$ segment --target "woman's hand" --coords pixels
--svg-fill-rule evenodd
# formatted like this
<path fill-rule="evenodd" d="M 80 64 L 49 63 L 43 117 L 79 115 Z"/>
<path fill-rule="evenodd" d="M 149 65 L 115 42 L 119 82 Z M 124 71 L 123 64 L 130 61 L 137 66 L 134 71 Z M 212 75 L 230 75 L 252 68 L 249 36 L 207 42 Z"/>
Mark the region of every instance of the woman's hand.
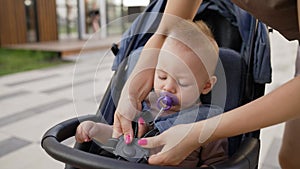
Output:
<path fill-rule="evenodd" d="M 142 109 L 142 101 L 146 98 L 153 87 L 153 81 L 156 62 L 159 50 L 155 49 L 149 50 L 144 50 L 141 55 L 139 60 L 132 73 L 126 83 L 122 91 L 114 117 L 113 129 L 113 136 L 111 137 L 117 138 L 124 134 L 124 139 L 126 143 L 131 143 L 133 136 L 132 121 L 136 116 Z M 152 39 L 157 36 L 153 36 Z"/>
<path fill-rule="evenodd" d="M 132 121 L 135 117 L 137 114 L 142 108 L 141 102 L 136 99 L 136 97 L 127 97 L 130 96 L 129 91 L 129 89 L 127 89 L 127 86 L 125 86 L 120 97 L 119 103 L 116 111 L 114 115 L 113 132 L 112 136 L 113 138 L 117 138 L 124 134 L 124 139 L 127 144 L 131 143 L 133 136 Z M 135 93 L 134 95 L 139 95 Z"/>
<path fill-rule="evenodd" d="M 158 153 L 150 156 L 148 163 L 154 165 L 179 165 L 188 155 L 201 146 L 198 140 L 199 136 L 199 131 L 201 131 L 201 123 L 192 123 L 190 124 L 185 124 L 179 125 L 172 127 L 161 134 L 155 137 L 143 138 L 138 141 L 139 145 L 145 148 L 153 148 L 162 147 L 162 150 Z"/>
<path fill-rule="evenodd" d="M 115 113 L 114 128 L 113 137 L 116 138 L 120 137 L 122 134 L 123 132 L 125 137 L 124 139 L 127 144 L 131 143 L 133 136 L 133 132 L 131 120 L 128 120 L 130 119 L 123 116 L 119 113 Z M 138 124 L 138 138 L 142 137 L 148 130 L 148 127 L 146 123 L 142 117 L 140 117 L 137 122 Z M 117 127 L 120 126 L 122 127 Z"/>

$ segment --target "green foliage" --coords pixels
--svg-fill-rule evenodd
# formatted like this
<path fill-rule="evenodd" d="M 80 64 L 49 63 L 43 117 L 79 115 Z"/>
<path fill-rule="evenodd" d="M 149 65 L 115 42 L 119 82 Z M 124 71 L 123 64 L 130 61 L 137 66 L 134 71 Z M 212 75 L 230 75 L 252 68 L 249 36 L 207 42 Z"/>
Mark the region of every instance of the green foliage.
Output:
<path fill-rule="evenodd" d="M 34 51 L 26 50 L 4 49 L 0 48 L 0 76 L 25 71 L 49 67 L 57 65 L 64 63 L 66 63 L 66 61 L 61 60 L 61 59 L 58 54 L 59 53 L 54 52 Z"/>

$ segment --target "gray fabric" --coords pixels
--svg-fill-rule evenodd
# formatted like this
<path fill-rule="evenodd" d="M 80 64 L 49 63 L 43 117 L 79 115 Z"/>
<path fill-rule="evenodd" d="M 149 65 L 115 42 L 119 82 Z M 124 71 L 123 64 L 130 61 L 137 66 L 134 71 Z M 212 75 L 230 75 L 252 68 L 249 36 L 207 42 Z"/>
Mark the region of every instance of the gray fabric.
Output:
<path fill-rule="evenodd" d="M 272 71 L 271 67 L 270 44 L 268 37 L 268 32 L 264 24 L 260 23 L 259 22 L 258 27 L 256 34 L 257 34 L 257 38 L 255 41 L 254 50 L 253 57 L 254 55 L 253 71 L 253 75 L 255 82 L 262 84 L 269 83 L 271 82 L 271 77 Z"/>
<path fill-rule="evenodd" d="M 133 70 L 137 62 L 142 51 L 143 47 L 139 47 L 139 48 L 135 50 L 129 55 L 128 59 L 127 68 L 126 74 L 126 78 L 127 80 L 129 76 Z"/>

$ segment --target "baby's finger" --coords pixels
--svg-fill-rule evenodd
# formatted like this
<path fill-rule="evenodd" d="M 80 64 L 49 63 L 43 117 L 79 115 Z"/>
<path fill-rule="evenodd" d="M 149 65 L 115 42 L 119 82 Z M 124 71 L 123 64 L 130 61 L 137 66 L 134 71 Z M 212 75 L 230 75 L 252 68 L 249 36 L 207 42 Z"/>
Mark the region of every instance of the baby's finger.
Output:
<path fill-rule="evenodd" d="M 76 132 L 76 133 L 75 137 L 77 142 L 81 143 L 83 142 L 87 142 L 91 141 L 91 139 L 88 134 L 89 133 L 85 133 L 87 132 L 81 127 L 83 126 L 79 126 Z"/>
<path fill-rule="evenodd" d="M 81 126 L 79 126 L 76 131 L 75 137 L 76 141 L 80 143 L 84 142 L 84 140 L 82 136 L 83 134 Z"/>
<path fill-rule="evenodd" d="M 92 140 L 91 139 L 87 133 L 83 132 L 82 137 L 82 138 L 84 142 L 88 142 Z"/>

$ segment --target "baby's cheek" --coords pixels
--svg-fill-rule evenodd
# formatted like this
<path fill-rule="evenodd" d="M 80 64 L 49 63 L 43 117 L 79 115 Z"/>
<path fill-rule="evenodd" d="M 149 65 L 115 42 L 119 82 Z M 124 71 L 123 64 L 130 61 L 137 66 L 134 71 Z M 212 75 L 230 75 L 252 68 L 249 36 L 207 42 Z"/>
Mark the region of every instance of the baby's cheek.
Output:
<path fill-rule="evenodd" d="M 197 92 L 199 91 L 193 90 L 195 91 L 189 90 L 187 91 L 182 93 L 181 98 L 182 105 L 189 106 L 195 103 L 199 97 L 201 95 Z"/>
<path fill-rule="evenodd" d="M 158 89 L 158 85 L 156 81 L 155 80 L 153 86 L 154 90 Z"/>

